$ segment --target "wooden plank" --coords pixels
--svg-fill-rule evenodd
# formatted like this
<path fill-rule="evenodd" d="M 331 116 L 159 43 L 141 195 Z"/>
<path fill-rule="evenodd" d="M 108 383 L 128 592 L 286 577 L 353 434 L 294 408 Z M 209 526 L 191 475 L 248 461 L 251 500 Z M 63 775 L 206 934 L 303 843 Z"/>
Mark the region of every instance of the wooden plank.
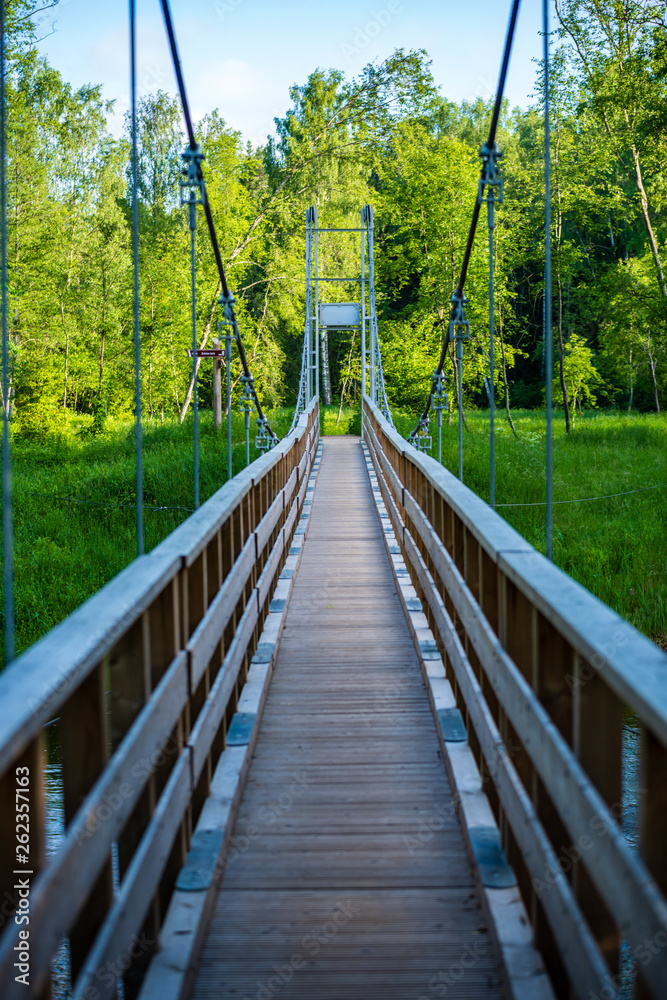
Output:
<path fill-rule="evenodd" d="M 274 675 L 213 918 L 192 994 L 197 1000 L 254 996 L 281 964 L 299 949 L 303 936 L 338 915 L 335 934 L 326 946 L 326 958 L 295 974 L 285 996 L 334 997 L 431 995 L 427 981 L 460 956 L 468 943 L 478 940 L 485 954 L 465 978 L 468 994 L 478 999 L 501 996 L 500 973 L 479 906 L 473 878 L 456 818 L 414 649 L 394 587 L 357 441 L 329 439 L 325 443 L 320 476 L 308 520 L 309 530 L 288 610 Z M 353 894 L 360 903 L 348 917 L 335 906 Z M 409 675 L 410 684 L 395 683 Z"/>

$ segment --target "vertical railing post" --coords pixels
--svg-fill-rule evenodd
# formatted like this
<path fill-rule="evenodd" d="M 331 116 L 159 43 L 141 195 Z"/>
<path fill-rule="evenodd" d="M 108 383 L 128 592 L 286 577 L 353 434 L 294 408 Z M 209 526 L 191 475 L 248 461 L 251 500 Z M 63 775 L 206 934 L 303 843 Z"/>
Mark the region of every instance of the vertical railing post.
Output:
<path fill-rule="evenodd" d="M 107 759 L 108 736 L 106 694 L 107 681 L 105 665 L 101 663 L 93 670 L 61 708 L 58 729 L 61 752 L 65 826 L 69 824 L 104 769 Z M 111 855 L 109 855 L 86 905 L 69 934 L 72 980 L 76 979 L 113 899 Z"/>
<path fill-rule="evenodd" d="M 312 208 L 312 222 L 314 237 L 314 264 L 315 278 L 314 282 L 315 298 L 315 381 L 314 385 L 315 393 L 319 398 L 320 392 L 320 359 L 319 355 L 320 349 L 319 316 L 319 275 L 318 252 L 318 213 L 316 208 Z"/>
<path fill-rule="evenodd" d="M 226 396 L 227 418 L 227 458 L 228 480 L 232 478 L 233 474 L 232 459 L 232 420 L 231 397 L 231 374 L 232 346 L 231 329 L 227 326 L 225 341 L 226 375 Z"/>
<path fill-rule="evenodd" d="M 546 554 L 548 559 L 552 559 L 553 551 L 552 469 L 553 465 L 552 421 L 553 361 L 553 350 L 551 330 L 552 293 L 551 258 L 551 187 L 549 97 L 549 0 L 543 0 L 543 25 L 544 103 L 544 167 L 545 189 L 544 225 L 545 241 L 544 294 L 544 332 L 546 359 L 546 523 Z"/>
<path fill-rule="evenodd" d="M 3 564 L 2 573 L 4 649 L 5 667 L 14 659 L 15 646 L 12 501 L 9 423 L 11 413 L 9 396 L 10 392 L 9 367 L 7 251 L 5 133 L 6 128 L 4 0 L 0 4 L 0 280 L 2 343 L 2 557 Z"/>
<path fill-rule="evenodd" d="M 365 257 L 366 253 L 365 242 L 365 229 L 366 211 L 365 207 L 361 211 L 361 402 L 362 409 L 361 432 L 361 437 L 364 438 L 363 401 L 366 391 L 366 299 L 365 276 Z"/>

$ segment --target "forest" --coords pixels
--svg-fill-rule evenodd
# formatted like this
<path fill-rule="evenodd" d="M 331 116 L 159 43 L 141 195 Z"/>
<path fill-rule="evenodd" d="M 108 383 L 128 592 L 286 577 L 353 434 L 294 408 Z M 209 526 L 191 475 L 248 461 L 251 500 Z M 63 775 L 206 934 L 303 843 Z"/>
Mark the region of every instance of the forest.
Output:
<path fill-rule="evenodd" d="M 290 90 L 291 107 L 263 146 L 253 147 L 225 124 L 223 107 L 196 124 L 210 201 L 259 398 L 268 406 L 293 405 L 298 387 L 305 300 L 304 217 L 307 206 L 317 205 L 321 226 L 356 226 L 363 203 L 374 205 L 379 326 L 388 395 L 392 405 L 414 411 L 423 403 L 440 350 L 478 185 L 481 146 L 488 130 L 491 101 L 452 103 L 434 84 L 427 51 L 397 51 L 382 64 L 370 64 L 353 80 L 334 68 L 318 68 Z M 551 93 L 554 397 L 569 430 L 584 407 L 660 411 L 667 394 L 667 282 L 664 263 L 667 234 L 667 176 L 663 167 L 667 132 L 667 34 L 664 4 L 637 0 L 558 0 Z M 7 198 L 10 365 L 9 411 L 15 433 L 38 437 L 65 429 L 73 414 L 89 414 L 88 431 L 99 432 L 110 417 L 131 416 L 133 406 L 131 202 L 129 191 L 129 121 L 120 140 L 107 129 L 111 107 L 95 82 L 76 90 L 39 55 L 29 0 L 10 0 L 7 13 Z M 185 417 L 191 404 L 189 231 L 186 209 L 179 204 L 179 179 L 185 142 L 180 104 L 164 91 L 141 95 L 139 110 L 140 275 L 143 407 L 147 422 Z M 539 66 L 535 66 L 535 101 L 526 109 L 504 106 L 497 136 L 504 178 L 504 203 L 496 210 L 496 401 L 504 409 L 544 407 L 543 270 L 543 124 Z M 462 365 L 464 402 L 471 410 L 488 406 L 488 269 L 485 216 L 481 218 L 466 286 L 471 334 Z M 217 334 L 219 282 L 202 218 L 197 230 L 198 337 L 203 346 Z M 360 345 L 349 332 L 329 338 L 333 394 L 347 404 L 359 396 Z M 358 235 L 320 237 L 320 274 L 355 276 L 359 270 Z M 202 365 L 199 375 L 201 406 L 211 406 L 211 366 Z M 329 284 L 329 299 L 358 300 L 358 285 Z M 456 387 L 448 363 L 449 406 L 456 406 Z"/>

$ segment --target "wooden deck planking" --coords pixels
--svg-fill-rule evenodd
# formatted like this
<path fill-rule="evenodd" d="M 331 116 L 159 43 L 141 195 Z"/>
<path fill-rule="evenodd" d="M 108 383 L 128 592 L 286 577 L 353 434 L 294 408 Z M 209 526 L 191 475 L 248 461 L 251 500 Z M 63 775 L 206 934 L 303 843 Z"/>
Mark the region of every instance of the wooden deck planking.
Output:
<path fill-rule="evenodd" d="M 422 1000 L 441 996 L 485 998 L 504 997 L 495 954 L 484 921 L 455 811 L 413 645 L 395 589 L 357 438 L 326 438 L 310 526 L 228 860 L 193 988 L 193 1000 L 255 1000 L 399 998 Z"/>

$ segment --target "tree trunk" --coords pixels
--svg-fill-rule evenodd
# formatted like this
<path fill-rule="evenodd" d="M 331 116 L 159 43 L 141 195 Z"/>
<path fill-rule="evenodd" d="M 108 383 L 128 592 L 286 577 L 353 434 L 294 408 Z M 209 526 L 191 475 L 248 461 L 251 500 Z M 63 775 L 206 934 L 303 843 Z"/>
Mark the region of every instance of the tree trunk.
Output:
<path fill-rule="evenodd" d="M 170 342 L 172 363 L 174 375 L 174 389 L 176 405 L 180 412 L 180 405 L 178 393 L 178 378 L 176 369 L 174 352 L 173 331 L 170 332 Z"/>
<path fill-rule="evenodd" d="M 509 386 L 507 376 L 505 351 L 503 333 L 503 323 L 500 297 L 499 295 L 497 304 L 498 320 L 498 330 L 502 362 L 502 373 L 505 395 L 505 408 L 507 418 L 515 438 L 518 437 L 516 429 L 510 411 L 510 399 Z"/>
<path fill-rule="evenodd" d="M 454 353 L 452 356 L 452 360 L 454 371 L 454 382 L 456 397 L 457 411 L 458 409 L 458 362 Z M 464 428 L 468 431 L 470 430 L 466 418 L 465 413 L 462 406 L 461 413 L 462 411 L 462 420 Z M 449 422 L 451 423 L 451 417 Z"/>
<path fill-rule="evenodd" d="M 628 409 L 628 413 L 630 413 L 632 408 L 634 387 L 633 382 L 632 355 L 632 351 L 630 348 L 629 357 L 629 367 L 630 385 L 630 389 Z"/>
<path fill-rule="evenodd" d="M 325 326 L 320 333 L 320 350 L 321 360 L 320 358 L 322 376 L 323 404 L 326 406 L 331 404 L 331 384 L 329 362 L 328 333 Z"/>
<path fill-rule="evenodd" d="M 667 301 L 667 284 L 661 262 L 656 237 L 651 222 L 647 197 L 643 182 L 639 157 L 633 143 L 632 152 L 635 174 L 635 183 L 639 193 L 642 215 L 649 241 L 656 271 L 657 278 L 663 298 Z"/>
<path fill-rule="evenodd" d="M 99 398 L 101 401 L 104 361 L 105 341 L 106 331 L 105 327 L 106 321 L 106 277 L 104 267 L 104 261 L 102 261 L 102 327 L 99 360 Z"/>
<path fill-rule="evenodd" d="M 651 371 L 654 390 L 654 395 L 656 407 L 656 411 L 659 415 L 660 411 L 655 366 L 655 359 L 650 344 L 651 331 L 649 327 L 647 342 L 647 350 Z"/>
<path fill-rule="evenodd" d="M 151 292 L 151 323 L 149 333 L 149 378 L 148 382 L 149 394 L 149 420 L 152 421 L 153 417 L 152 384 L 152 344 L 153 336 L 154 314 L 154 286 L 152 278 L 150 276 Z"/>
<path fill-rule="evenodd" d="M 69 345 L 69 333 L 65 326 L 64 309 L 64 302 L 61 298 L 61 314 L 62 324 L 66 339 L 66 345 L 64 378 L 63 409 L 66 409 L 67 405 L 67 395 L 68 373 Z"/>
<path fill-rule="evenodd" d="M 347 360 L 347 373 L 343 381 L 341 389 L 339 410 L 336 421 L 336 426 L 338 426 L 341 418 L 345 393 L 350 385 L 351 377 L 351 364 L 354 345 L 354 330 L 352 334 L 350 349 Z"/>
<path fill-rule="evenodd" d="M 562 333 L 562 316 L 563 312 L 562 303 L 562 283 L 559 275 L 558 282 L 558 291 L 559 307 L 558 324 L 559 346 L 559 366 L 560 382 L 563 398 L 566 434 L 570 432 L 570 415 L 568 397 L 564 374 L 564 345 Z"/>

